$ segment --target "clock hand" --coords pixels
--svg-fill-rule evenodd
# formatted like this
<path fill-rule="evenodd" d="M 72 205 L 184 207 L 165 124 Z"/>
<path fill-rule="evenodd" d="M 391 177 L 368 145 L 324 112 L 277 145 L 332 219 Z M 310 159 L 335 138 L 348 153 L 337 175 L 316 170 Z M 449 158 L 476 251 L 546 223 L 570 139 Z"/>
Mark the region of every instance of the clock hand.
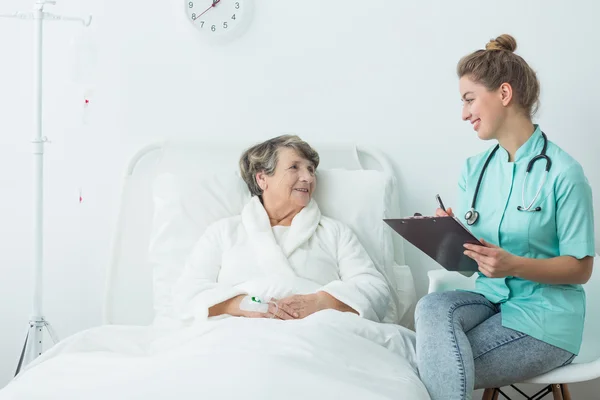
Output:
<path fill-rule="evenodd" d="M 197 20 L 203 15 L 218 4 L 221 0 L 213 0 L 213 2 L 211 6 L 209 7 L 199 15 L 196 17 L 196 21 Z"/>

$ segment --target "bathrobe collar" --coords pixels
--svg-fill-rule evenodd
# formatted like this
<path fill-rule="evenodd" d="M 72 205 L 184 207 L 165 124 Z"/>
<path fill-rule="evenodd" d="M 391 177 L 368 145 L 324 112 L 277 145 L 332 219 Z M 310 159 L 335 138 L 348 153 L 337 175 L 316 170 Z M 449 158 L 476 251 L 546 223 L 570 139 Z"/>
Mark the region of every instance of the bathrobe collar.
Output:
<path fill-rule="evenodd" d="M 264 267 L 266 269 L 272 272 L 290 272 L 296 275 L 289 263 L 288 258 L 291 254 L 303 244 L 307 242 L 317 229 L 321 218 L 321 213 L 314 199 L 310 200 L 309 204 L 305 207 L 293 218 L 290 229 L 284 241 L 280 247 L 277 243 L 272 230 L 267 212 L 258 197 L 254 196 L 246 205 L 241 213 L 242 223 Z"/>

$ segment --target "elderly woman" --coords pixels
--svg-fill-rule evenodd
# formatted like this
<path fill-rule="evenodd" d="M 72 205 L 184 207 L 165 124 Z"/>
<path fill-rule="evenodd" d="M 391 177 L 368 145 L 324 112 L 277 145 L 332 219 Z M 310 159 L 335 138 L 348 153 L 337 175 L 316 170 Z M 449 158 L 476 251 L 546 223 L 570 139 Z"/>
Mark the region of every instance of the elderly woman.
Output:
<path fill-rule="evenodd" d="M 322 215 L 312 195 L 315 188 L 319 154 L 297 136 L 285 135 L 268 140 L 245 151 L 240 160 L 241 174 L 253 196 L 239 216 L 223 219 L 211 225 L 197 243 L 174 290 L 175 304 L 183 320 L 199 320 L 224 315 L 241 317 L 291 319 L 304 318 L 321 310 L 330 309 L 354 313 L 374 321 L 381 321 L 387 310 L 390 294 L 388 285 L 352 231 L 342 223 Z M 249 296 L 270 300 L 268 310 L 254 311 L 243 305 Z"/>

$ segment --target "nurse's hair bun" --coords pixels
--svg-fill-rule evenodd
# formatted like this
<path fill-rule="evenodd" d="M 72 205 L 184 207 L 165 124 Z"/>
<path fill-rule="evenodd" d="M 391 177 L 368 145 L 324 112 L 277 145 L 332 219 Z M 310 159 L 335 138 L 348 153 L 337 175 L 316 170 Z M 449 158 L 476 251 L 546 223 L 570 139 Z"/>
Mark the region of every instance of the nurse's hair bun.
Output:
<path fill-rule="evenodd" d="M 517 43 L 515 39 L 510 35 L 506 34 L 502 34 L 496 38 L 489 41 L 486 45 L 485 50 L 502 50 L 511 52 L 515 51 L 517 47 Z"/>

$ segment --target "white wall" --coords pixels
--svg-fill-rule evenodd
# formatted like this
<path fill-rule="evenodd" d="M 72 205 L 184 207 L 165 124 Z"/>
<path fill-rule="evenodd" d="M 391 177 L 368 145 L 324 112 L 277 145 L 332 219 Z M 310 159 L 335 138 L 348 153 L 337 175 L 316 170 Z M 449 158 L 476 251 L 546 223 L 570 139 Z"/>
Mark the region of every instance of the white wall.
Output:
<path fill-rule="evenodd" d="M 247 33 L 229 45 L 215 46 L 200 36 L 185 19 L 182 1 L 147 0 L 143 2 L 62 0 L 47 11 L 75 15 L 92 13 L 95 21 L 85 34 L 80 24 L 46 23 L 44 119 L 45 133 L 52 141 L 46 152 L 45 285 L 45 313 L 61 337 L 100 323 L 104 273 L 119 194 L 119 180 L 128 157 L 139 147 L 160 138 L 201 138 L 209 141 L 260 140 L 287 131 L 298 132 L 306 141 L 355 141 L 383 148 L 394 160 L 401 183 L 404 214 L 433 211 L 435 193 L 441 193 L 448 206 L 454 203 L 457 174 L 464 158 L 487 147 L 460 118 L 460 104 L 455 69 L 460 56 L 483 46 L 489 38 L 507 32 L 517 37 L 520 52 L 538 72 L 542 85 L 542 107 L 538 118 L 548 136 L 581 162 L 594 189 L 596 210 L 600 210 L 600 170 L 597 158 L 600 141 L 594 129 L 600 124 L 598 93 L 600 30 L 595 23 L 600 4 L 594 0 L 573 2 L 532 0 L 476 1 L 369 1 L 348 0 L 256 1 L 255 16 Z M 31 303 L 31 172 L 32 28 L 28 21 L 0 19 L 0 130 L 3 143 L 0 147 L 0 207 L 2 219 L 0 226 L 0 387 L 9 380 L 22 342 Z M 407 262 L 412 266 L 420 296 L 426 289 L 426 271 L 436 266 L 407 245 Z M 30 9 L 30 0 L 2 0 L 0 13 Z M 600 382 L 574 386 L 573 393 L 587 399 L 600 389 Z M 83 96 L 93 89 L 89 111 L 83 112 Z M 79 186 L 83 189 L 84 202 L 78 204 Z M 77 68 L 78 63 L 94 68 Z"/>

